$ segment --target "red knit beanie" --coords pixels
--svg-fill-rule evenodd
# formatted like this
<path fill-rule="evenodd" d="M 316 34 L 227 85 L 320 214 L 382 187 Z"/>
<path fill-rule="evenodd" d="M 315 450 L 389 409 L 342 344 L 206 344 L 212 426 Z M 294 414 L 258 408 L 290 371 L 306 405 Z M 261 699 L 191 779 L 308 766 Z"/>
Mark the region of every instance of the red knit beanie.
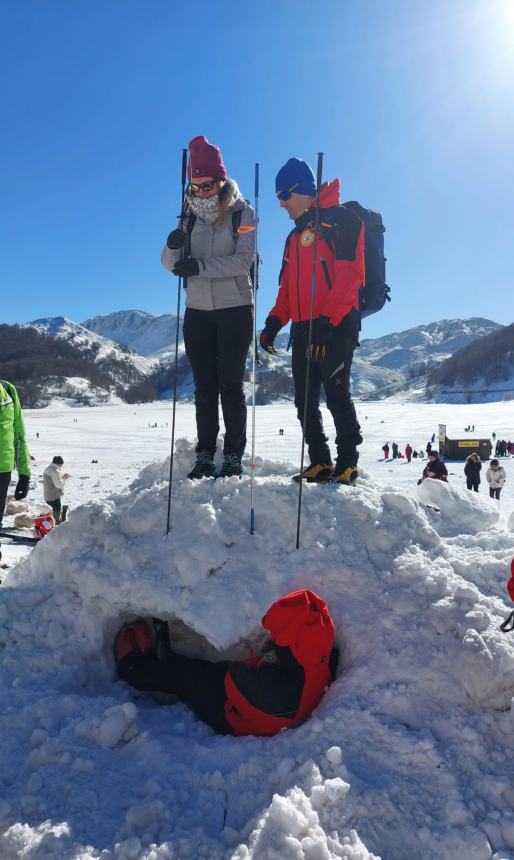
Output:
<path fill-rule="evenodd" d="M 197 136 L 190 141 L 189 146 L 189 157 L 188 174 L 190 179 L 194 182 L 195 177 L 212 177 L 215 179 L 227 179 L 227 174 L 220 150 L 217 146 L 210 144 L 205 136 Z"/>

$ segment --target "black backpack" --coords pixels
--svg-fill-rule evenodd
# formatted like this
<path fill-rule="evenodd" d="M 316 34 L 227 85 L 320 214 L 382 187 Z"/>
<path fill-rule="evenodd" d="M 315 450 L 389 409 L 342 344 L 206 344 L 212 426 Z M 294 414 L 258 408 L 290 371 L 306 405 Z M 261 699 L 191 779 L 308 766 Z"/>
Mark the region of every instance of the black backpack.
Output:
<path fill-rule="evenodd" d="M 386 302 L 390 300 L 390 289 L 385 280 L 385 273 L 384 236 L 385 228 L 379 213 L 363 207 L 356 201 L 350 201 L 343 204 L 346 208 L 351 210 L 360 218 L 364 225 L 365 261 L 365 282 L 361 291 L 360 302 L 360 313 L 362 318 L 381 310 Z"/>

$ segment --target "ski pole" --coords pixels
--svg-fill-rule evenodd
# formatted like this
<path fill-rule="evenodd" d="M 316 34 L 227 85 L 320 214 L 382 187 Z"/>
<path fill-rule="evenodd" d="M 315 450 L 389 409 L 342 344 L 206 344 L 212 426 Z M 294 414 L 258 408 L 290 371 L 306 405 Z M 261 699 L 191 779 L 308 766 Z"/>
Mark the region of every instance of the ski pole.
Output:
<path fill-rule="evenodd" d="M 251 470 L 250 493 L 251 500 L 250 509 L 250 533 L 252 536 L 255 532 L 254 486 L 255 468 L 255 428 L 256 406 L 255 402 L 256 390 L 256 333 L 257 299 L 257 292 L 259 284 L 259 263 L 258 240 L 258 217 L 259 195 L 259 163 L 255 163 L 255 254 L 253 288 L 253 346 L 252 353 L 253 357 L 252 366 L 252 434 L 251 457 Z"/>
<path fill-rule="evenodd" d="M 177 390 L 178 354 L 179 334 L 180 308 L 181 298 L 182 276 L 179 276 L 177 298 L 176 327 L 174 369 L 173 403 L 172 410 L 172 419 L 171 440 L 170 463 L 167 514 L 166 535 L 168 535 L 170 530 L 171 499 L 173 472 L 176 410 Z M 183 149 L 182 154 L 181 177 L 181 202 L 180 229 L 183 229 L 185 191 L 187 164 L 187 149 Z M 184 247 L 182 245 L 180 257 L 182 260 L 184 253 Z"/>
<path fill-rule="evenodd" d="M 320 221 L 320 191 L 322 179 L 323 157 L 323 153 L 318 152 L 316 188 L 316 206 L 314 228 L 313 261 L 311 287 L 311 295 L 308 338 L 305 389 L 304 395 L 305 399 L 303 415 L 302 428 L 301 458 L 296 538 L 296 550 L 300 545 L 301 512 L 302 504 L 303 479 L 305 442 L 305 431 L 307 419 L 307 413 L 310 373 L 313 315 L 315 292 L 318 236 Z"/>

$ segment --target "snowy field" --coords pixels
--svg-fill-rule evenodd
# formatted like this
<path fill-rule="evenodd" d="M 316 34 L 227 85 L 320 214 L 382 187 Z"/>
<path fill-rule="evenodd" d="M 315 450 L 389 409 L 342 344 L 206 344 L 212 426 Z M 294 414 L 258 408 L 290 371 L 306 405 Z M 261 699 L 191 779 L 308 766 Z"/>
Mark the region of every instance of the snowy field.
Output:
<path fill-rule="evenodd" d="M 514 409 L 507 403 L 466 406 L 358 403 L 365 438 L 359 464 L 362 476 L 356 487 L 304 486 L 301 549 L 295 550 L 298 488 L 289 478 L 298 469 L 301 438 L 292 404 L 257 408 L 256 535 L 249 536 L 250 478 L 192 482 L 182 480 L 193 462 L 194 409 L 187 405 L 178 407 L 171 535 L 165 536 L 171 412 L 169 403 L 80 409 L 57 406 L 25 413 L 29 446 L 35 459 L 30 504 L 33 513 L 42 499 L 41 472 L 55 454 L 61 454 L 70 477 L 65 498 L 71 509 L 70 519 L 33 550 L 4 545 L 0 605 L 0 857 L 144 860 L 269 858 L 275 860 L 514 860 L 514 633 L 503 635 L 498 626 L 511 609 L 505 589 L 514 548 L 514 459 L 504 459 L 508 479 L 500 503 L 489 499 L 484 475 L 479 495 L 466 491 L 462 462 L 449 462 L 450 484 L 416 484 L 425 462 L 383 461 L 384 442 L 423 448 L 441 421 L 449 436 L 514 438 Z M 180 650 L 213 658 L 245 654 L 258 633 L 261 616 L 278 596 L 303 585 L 319 592 L 329 603 L 342 656 L 337 679 L 307 724 L 273 738 L 218 737 L 184 707 L 137 693 L 116 679 L 111 640 L 122 622 L 139 615 L 170 619 Z M 333 440 L 330 416 L 325 425 Z"/>

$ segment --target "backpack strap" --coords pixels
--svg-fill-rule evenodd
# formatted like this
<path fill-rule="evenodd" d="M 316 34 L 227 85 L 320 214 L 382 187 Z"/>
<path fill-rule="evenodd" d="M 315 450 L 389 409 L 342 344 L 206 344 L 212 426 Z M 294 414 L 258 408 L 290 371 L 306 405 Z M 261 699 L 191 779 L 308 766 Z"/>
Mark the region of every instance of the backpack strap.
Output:
<path fill-rule="evenodd" d="M 241 222 L 243 209 L 239 209 L 232 212 L 232 228 L 234 239 L 237 242 L 238 232 Z M 188 252 L 189 257 L 191 253 L 191 236 L 196 220 L 196 216 L 193 212 L 189 212 L 186 230 L 188 238 L 189 254 Z"/>
<path fill-rule="evenodd" d="M 278 280 L 279 284 L 286 264 L 286 255 L 289 249 L 291 238 L 296 231 L 296 228 L 293 228 L 288 235 L 285 241 L 283 257 L 282 264 L 279 274 Z"/>
<path fill-rule="evenodd" d="M 189 212 L 188 219 L 186 228 L 186 232 L 188 239 L 188 245 L 187 256 L 191 257 L 191 236 L 196 220 L 196 216 L 193 212 Z"/>

